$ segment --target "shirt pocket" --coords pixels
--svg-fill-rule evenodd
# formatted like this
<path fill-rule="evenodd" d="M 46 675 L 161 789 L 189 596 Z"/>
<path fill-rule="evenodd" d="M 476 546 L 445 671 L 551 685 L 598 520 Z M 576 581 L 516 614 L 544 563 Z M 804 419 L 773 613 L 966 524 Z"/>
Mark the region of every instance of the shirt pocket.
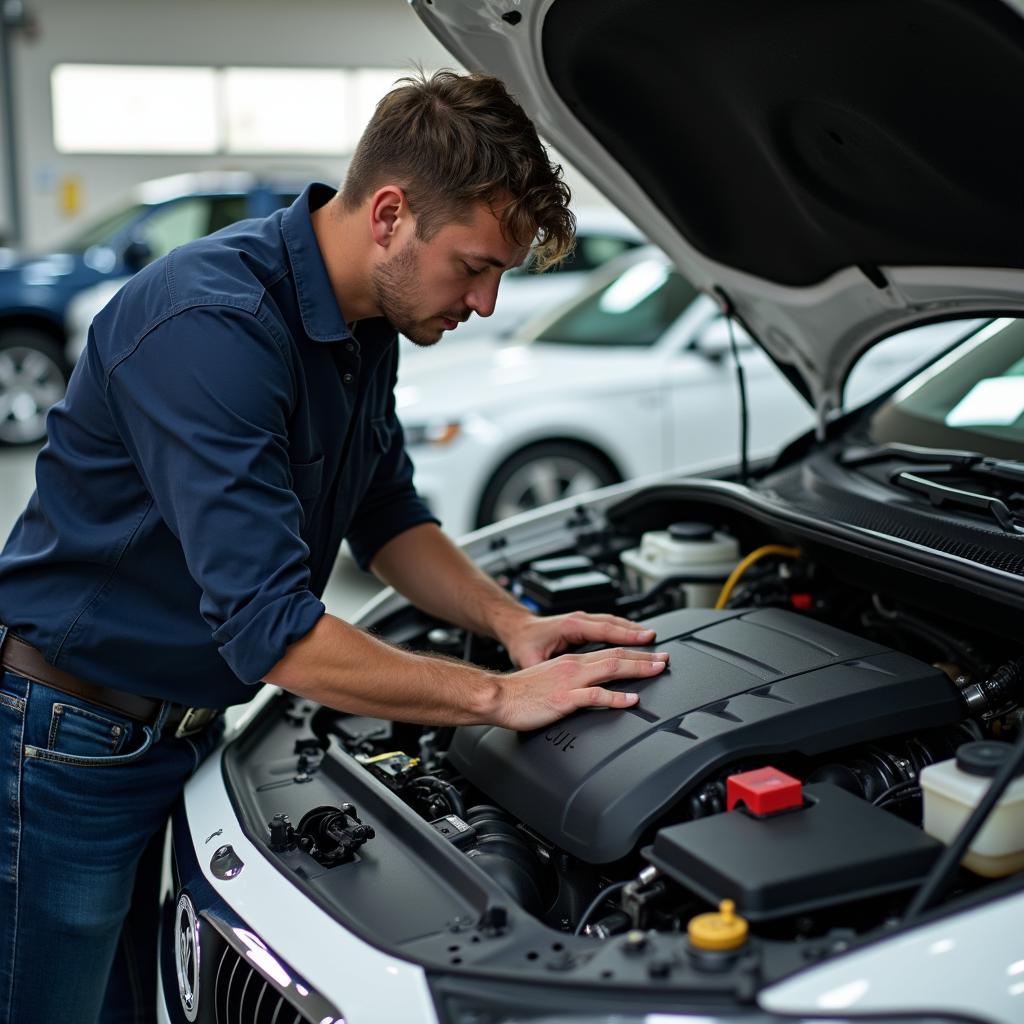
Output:
<path fill-rule="evenodd" d="M 324 465 L 324 458 L 322 456 L 312 461 L 304 463 L 290 463 L 290 470 L 293 491 L 304 506 L 311 504 L 321 494 Z"/>

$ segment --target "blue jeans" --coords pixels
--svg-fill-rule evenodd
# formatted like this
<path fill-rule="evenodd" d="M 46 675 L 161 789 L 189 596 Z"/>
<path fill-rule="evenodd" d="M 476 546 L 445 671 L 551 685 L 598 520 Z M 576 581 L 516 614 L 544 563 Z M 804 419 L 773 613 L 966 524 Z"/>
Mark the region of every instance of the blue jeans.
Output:
<path fill-rule="evenodd" d="M 0 678 L 0 1023 L 19 1024 L 61 1019 L 82 1024 L 136 1024 L 155 1020 L 158 895 L 165 823 L 183 785 L 223 734 L 222 718 L 194 737 L 178 739 L 7 671 Z"/>

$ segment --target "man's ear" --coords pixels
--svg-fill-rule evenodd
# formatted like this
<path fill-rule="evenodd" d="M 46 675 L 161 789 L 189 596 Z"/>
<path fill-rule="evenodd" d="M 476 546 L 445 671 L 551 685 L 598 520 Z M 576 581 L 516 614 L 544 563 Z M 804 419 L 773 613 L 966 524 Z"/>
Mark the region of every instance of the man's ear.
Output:
<path fill-rule="evenodd" d="M 404 192 L 401 188 L 395 185 L 386 185 L 378 189 L 370 199 L 370 229 L 374 241 L 383 248 L 388 248 L 394 240 L 399 231 L 411 217 Z"/>

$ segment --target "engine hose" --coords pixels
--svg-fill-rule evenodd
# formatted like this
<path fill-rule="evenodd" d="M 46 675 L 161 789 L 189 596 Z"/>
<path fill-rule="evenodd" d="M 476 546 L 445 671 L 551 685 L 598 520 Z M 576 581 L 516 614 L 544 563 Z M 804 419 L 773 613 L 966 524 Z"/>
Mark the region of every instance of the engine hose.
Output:
<path fill-rule="evenodd" d="M 729 576 L 723 586 L 715 605 L 715 609 L 725 609 L 735 587 L 744 573 L 755 563 L 765 557 L 772 555 L 794 559 L 800 558 L 802 553 L 799 549 L 780 545 L 771 544 L 760 547 L 743 558 Z"/>
<path fill-rule="evenodd" d="M 619 881 L 609 885 L 600 891 L 596 895 L 580 917 L 573 934 L 577 936 L 581 935 L 589 919 L 594 912 L 602 903 L 613 895 L 624 890 L 629 881 Z"/>
<path fill-rule="evenodd" d="M 985 689 L 993 703 L 999 702 L 1011 705 L 1020 704 L 1024 696 L 1024 659 L 1018 659 L 999 666 L 984 684 Z"/>
<path fill-rule="evenodd" d="M 878 614 L 864 613 L 861 617 L 861 624 L 868 629 L 886 628 L 893 634 L 897 643 L 903 640 L 908 635 L 924 641 L 938 651 L 943 661 L 961 663 L 964 659 L 953 643 L 939 632 L 920 623 L 912 621 L 899 614 Z"/>
<path fill-rule="evenodd" d="M 466 855 L 530 913 L 536 916 L 543 914 L 549 898 L 542 867 L 536 855 L 526 842 L 513 821 L 507 814 L 487 805 L 471 807 L 463 819 L 475 828 L 476 834 L 472 842 L 466 849 Z"/>
<path fill-rule="evenodd" d="M 451 813 L 465 820 L 466 813 L 465 806 L 461 795 L 454 785 L 444 780 L 431 776 L 422 776 L 408 783 L 408 788 L 430 789 L 442 797 L 448 805 Z"/>
<path fill-rule="evenodd" d="M 958 682 L 961 688 L 960 692 L 967 706 L 969 713 L 976 715 L 987 721 L 1005 714 L 1024 701 L 1024 659 L 1017 659 L 999 666 L 987 679 L 974 684 L 968 679 Z"/>
<path fill-rule="evenodd" d="M 973 671 L 979 671 L 981 666 L 977 656 L 968 644 L 932 625 L 912 614 L 900 609 L 888 608 L 883 604 L 878 594 L 872 594 L 872 603 L 878 614 L 884 619 L 930 641 L 943 652 L 946 659 L 967 665 Z"/>

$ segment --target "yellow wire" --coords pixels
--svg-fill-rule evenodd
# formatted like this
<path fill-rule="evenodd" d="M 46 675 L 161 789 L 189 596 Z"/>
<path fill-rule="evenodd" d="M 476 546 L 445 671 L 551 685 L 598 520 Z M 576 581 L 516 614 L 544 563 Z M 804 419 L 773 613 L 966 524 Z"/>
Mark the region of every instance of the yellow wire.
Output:
<path fill-rule="evenodd" d="M 755 550 L 741 560 L 725 582 L 715 605 L 715 609 L 724 609 L 738 581 L 750 566 L 761 559 L 769 555 L 778 555 L 793 558 L 801 557 L 800 549 L 778 545 L 765 545 Z"/>
<path fill-rule="evenodd" d="M 360 758 L 361 763 L 368 765 L 396 757 L 402 757 L 406 756 L 404 751 L 392 751 L 365 758 Z M 417 766 L 420 762 L 420 758 L 409 758 L 409 767 Z"/>

